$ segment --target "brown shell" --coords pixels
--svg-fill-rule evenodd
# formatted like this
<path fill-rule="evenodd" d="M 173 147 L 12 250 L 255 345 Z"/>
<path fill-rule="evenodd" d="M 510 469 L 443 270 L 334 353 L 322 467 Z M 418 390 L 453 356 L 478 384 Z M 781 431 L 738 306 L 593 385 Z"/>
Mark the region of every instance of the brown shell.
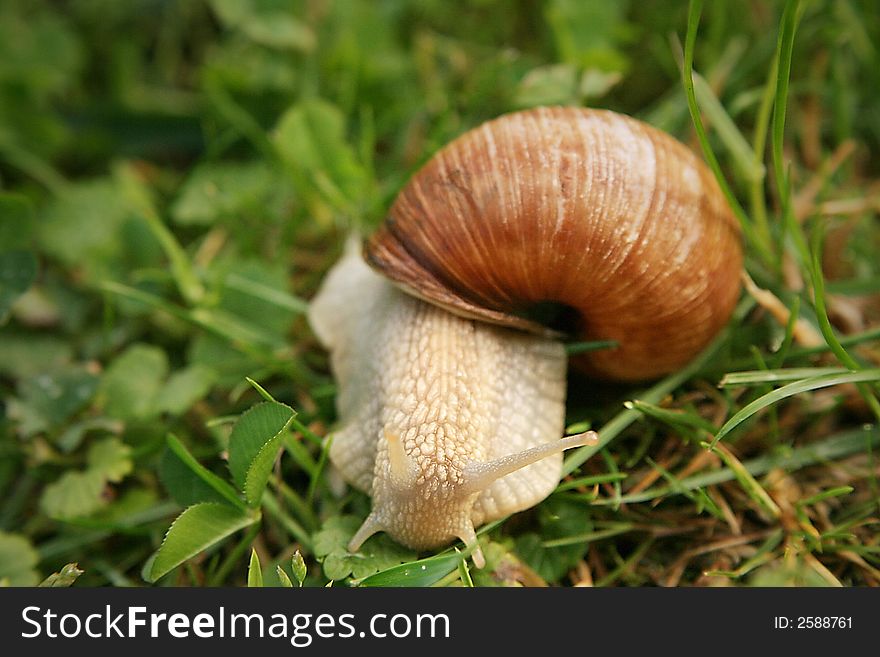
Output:
<path fill-rule="evenodd" d="M 596 375 L 623 380 L 648 379 L 678 369 L 702 349 L 728 320 L 739 294 L 742 257 L 739 227 L 711 172 L 694 153 L 672 137 L 637 120 L 610 111 L 575 108 L 538 108 L 502 116 L 470 131 L 446 146 L 415 174 L 396 199 L 385 223 L 366 245 L 367 262 L 405 289 L 456 313 L 537 332 L 542 328 L 522 316 L 533 306 L 554 302 L 574 309 L 570 335 L 577 340 L 616 340 L 618 347 L 581 355 L 577 364 Z"/>

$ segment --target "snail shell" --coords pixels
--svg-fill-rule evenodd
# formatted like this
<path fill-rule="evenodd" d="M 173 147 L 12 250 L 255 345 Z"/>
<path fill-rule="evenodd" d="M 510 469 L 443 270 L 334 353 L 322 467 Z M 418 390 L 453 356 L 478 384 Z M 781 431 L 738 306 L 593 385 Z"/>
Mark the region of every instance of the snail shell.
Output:
<path fill-rule="evenodd" d="M 578 356 L 575 364 L 595 375 L 624 381 L 652 378 L 680 368 L 706 345 L 729 318 L 739 293 L 742 258 L 739 227 L 711 172 L 689 149 L 668 135 L 642 122 L 610 111 L 561 107 L 535 109 L 505 115 L 464 134 L 436 154 L 410 181 L 396 199 L 382 228 L 369 240 L 365 255 L 369 264 L 408 292 L 460 315 L 539 333 L 547 330 L 528 318 L 530 309 L 552 302 L 570 310 L 570 325 L 560 328 L 578 340 L 613 340 L 619 346 Z"/>

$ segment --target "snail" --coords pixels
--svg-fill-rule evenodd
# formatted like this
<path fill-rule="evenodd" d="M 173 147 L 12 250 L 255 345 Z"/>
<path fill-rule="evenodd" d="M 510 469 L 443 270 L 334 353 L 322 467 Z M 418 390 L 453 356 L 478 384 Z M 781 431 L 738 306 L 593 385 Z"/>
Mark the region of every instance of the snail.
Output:
<path fill-rule="evenodd" d="M 348 545 L 351 552 L 379 530 L 413 549 L 433 549 L 461 539 L 478 567 L 485 565 L 474 528 L 533 506 L 550 494 L 560 479 L 563 450 L 596 442 L 594 432 L 564 437 L 567 358 L 562 339 L 613 340 L 617 347 L 572 357 L 572 365 L 595 377 L 625 381 L 647 380 L 682 367 L 727 323 L 739 294 L 742 255 L 739 228 L 710 170 L 687 148 L 670 136 L 633 118 L 606 110 L 554 107 L 505 114 L 458 137 L 429 160 L 400 191 L 383 224 L 361 250 L 358 240 L 350 241 L 341 260 L 333 266 L 310 305 L 308 319 L 318 339 L 330 351 L 330 364 L 338 384 L 337 407 L 339 423 L 330 448 L 330 460 L 350 484 L 372 496 L 372 510 Z M 549 309 L 558 311 L 548 327 L 535 320 Z"/>

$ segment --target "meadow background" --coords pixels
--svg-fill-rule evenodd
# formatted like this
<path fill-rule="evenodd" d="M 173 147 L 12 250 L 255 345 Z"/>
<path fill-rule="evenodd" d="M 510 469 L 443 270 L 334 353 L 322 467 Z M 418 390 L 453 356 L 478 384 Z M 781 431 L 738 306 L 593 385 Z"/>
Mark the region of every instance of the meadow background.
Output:
<path fill-rule="evenodd" d="M 880 13 L 874 0 L 733 0 L 702 3 L 565 0 L 369 0 L 2 0 L 0 21 L 0 583 L 90 586 L 323 585 L 584 585 L 609 586 L 880 585 L 880 387 L 880 59 Z M 470 127 L 507 111 L 546 104 L 583 105 L 623 111 L 668 131 L 713 161 L 743 225 L 751 283 L 728 329 L 687 369 L 642 387 L 599 385 L 575 376 L 569 388 L 570 429 L 599 428 L 603 444 L 567 456 L 566 478 L 545 502 L 480 533 L 488 568 L 472 570 L 455 549 L 419 555 L 377 535 L 355 556 L 343 547 L 370 507 L 366 496 L 334 486 L 322 440 L 333 427 L 335 386 L 302 311 L 351 230 L 375 227 L 406 178 L 437 149 Z"/>

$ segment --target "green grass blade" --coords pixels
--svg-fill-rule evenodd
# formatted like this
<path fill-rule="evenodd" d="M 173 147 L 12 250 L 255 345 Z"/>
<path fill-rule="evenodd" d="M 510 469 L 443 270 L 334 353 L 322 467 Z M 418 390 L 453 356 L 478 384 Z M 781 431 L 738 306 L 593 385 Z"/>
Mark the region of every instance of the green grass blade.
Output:
<path fill-rule="evenodd" d="M 637 410 L 648 416 L 661 421 L 672 426 L 681 426 L 704 431 L 710 434 L 714 432 L 715 427 L 707 420 L 696 414 L 682 410 L 664 408 L 641 400 L 634 400 L 623 403 L 625 408 Z"/>
<path fill-rule="evenodd" d="M 877 340 L 880 340 L 880 328 L 874 328 L 861 332 L 839 337 L 840 344 L 845 347 L 850 347 Z M 830 351 L 830 347 L 825 343 L 815 346 L 794 348 L 785 354 L 784 362 L 802 359 L 818 354 L 824 353 Z M 730 362 L 730 369 L 734 370 L 747 367 L 753 363 L 753 358 L 740 358 Z M 777 361 L 776 366 L 781 365 Z"/>
<path fill-rule="evenodd" d="M 298 522 L 288 514 L 274 496 L 270 494 L 264 494 L 262 498 L 262 508 L 265 509 L 266 513 L 279 523 L 287 532 L 307 550 L 312 550 L 312 544 L 311 534 Z"/>
<path fill-rule="evenodd" d="M 772 121 L 772 154 L 774 170 L 780 200 L 789 196 L 788 178 L 783 156 L 784 131 L 792 56 L 799 0 L 786 0 L 781 21 L 781 27 L 778 35 L 776 72 L 777 70 L 775 100 Z"/>
<path fill-rule="evenodd" d="M 667 482 L 672 490 L 683 495 L 692 501 L 696 506 L 698 513 L 702 513 L 704 509 L 708 510 L 713 516 L 720 520 L 724 519 L 723 512 L 719 509 L 717 505 L 702 488 L 689 489 L 680 485 L 680 480 L 667 470 L 651 459 L 647 459 L 649 465 L 660 473 Z"/>
<path fill-rule="evenodd" d="M 459 578 L 465 588 L 474 588 L 475 586 L 472 578 L 470 574 L 470 570 L 466 559 L 460 558 L 458 566 Z M 460 555 L 460 553 L 456 548 L 456 553 Z"/>
<path fill-rule="evenodd" d="M 713 446 L 703 442 L 703 446 L 710 449 L 719 456 L 738 481 L 742 488 L 755 503 L 773 518 L 779 518 L 781 514 L 779 507 L 762 486 L 757 481 L 754 477 L 730 451 L 723 443 Z"/>
<path fill-rule="evenodd" d="M 880 368 L 876 368 L 853 372 L 835 373 L 812 377 L 791 383 L 766 394 L 752 402 L 736 413 L 720 428 L 711 444 L 715 445 L 741 423 L 758 412 L 786 398 L 805 392 L 847 383 L 872 382 L 880 381 Z"/>
<path fill-rule="evenodd" d="M 593 341 L 566 343 L 565 348 L 566 353 L 568 356 L 594 351 L 613 348 L 617 347 L 618 343 L 614 340 L 601 340 L 599 341 Z"/>
<path fill-rule="evenodd" d="M 142 303 L 157 310 L 165 312 L 176 318 L 199 327 L 227 341 L 236 348 L 261 363 L 274 365 L 277 370 L 277 357 L 266 348 L 277 348 L 285 346 L 276 339 L 269 337 L 231 317 L 204 308 L 185 309 L 158 296 L 118 282 L 107 280 L 100 283 L 99 288 L 103 291 Z"/>
<path fill-rule="evenodd" d="M 174 235 L 163 222 L 148 189 L 138 178 L 131 166 L 122 166 L 117 168 L 117 176 L 133 210 L 145 220 L 164 251 L 170 262 L 172 275 L 183 298 L 191 304 L 197 303 L 204 297 L 205 291 L 193 268 L 188 256 Z"/>
<path fill-rule="evenodd" d="M 700 108 L 707 116 L 722 142 L 729 152 L 735 167 L 749 184 L 763 181 L 766 174 L 765 168 L 760 159 L 756 157 L 752 149 L 706 81 L 702 76 L 693 72 L 695 96 Z"/>
<path fill-rule="evenodd" d="M 743 466 L 750 475 L 759 476 L 777 468 L 790 473 L 804 467 L 845 457 L 858 452 L 868 451 L 880 444 L 880 431 L 876 428 L 868 431 L 858 430 L 846 432 L 829 437 L 822 441 L 796 448 L 786 452 L 769 454 L 743 462 Z M 678 480 L 678 488 L 692 489 L 726 482 L 735 479 L 735 475 L 730 468 L 725 467 Z M 681 492 L 665 486 L 622 496 L 619 502 L 625 504 L 641 503 Z M 610 505 L 618 503 L 616 499 L 600 499 L 591 502 L 597 505 Z"/>
<path fill-rule="evenodd" d="M 458 568 L 461 561 L 466 558 L 465 554 L 455 551 L 451 551 L 436 556 L 394 566 L 359 580 L 354 580 L 351 584 L 362 587 L 423 587 L 430 586 Z"/>
<path fill-rule="evenodd" d="M 706 573 L 707 576 L 722 576 L 737 579 L 747 574 L 756 568 L 771 560 L 775 559 L 774 551 L 781 542 L 784 536 L 784 532 L 780 529 L 771 533 L 762 545 L 757 550 L 754 555 L 744 562 L 735 570 L 727 571 L 711 570 Z"/>
<path fill-rule="evenodd" d="M 825 302 L 824 276 L 822 266 L 822 231 L 817 227 L 812 236 L 812 244 L 810 261 L 811 265 L 810 271 L 814 292 L 814 301 L 819 328 L 825 340 L 835 357 L 846 367 L 853 370 L 859 370 L 861 366 L 846 350 L 839 342 L 829 319 Z"/>
<path fill-rule="evenodd" d="M 819 502 L 836 497 L 852 493 L 855 489 L 851 486 L 841 486 L 823 491 L 810 497 L 798 500 L 797 504 L 803 507 L 810 506 Z"/>
<path fill-rule="evenodd" d="M 277 403 L 276 399 L 258 383 L 253 379 L 249 377 L 245 377 L 246 381 L 258 392 L 263 399 L 269 402 Z"/>
<path fill-rule="evenodd" d="M 628 477 L 627 473 L 619 472 L 606 473 L 608 474 L 588 476 L 564 481 L 558 485 L 554 492 L 562 492 L 580 487 L 593 486 L 597 484 L 621 481 Z"/>
<path fill-rule="evenodd" d="M 691 0 L 689 7 L 682 76 L 686 94 L 688 107 L 697 137 L 705 158 L 732 210 L 739 221 L 747 240 L 762 257 L 764 262 L 769 263 L 774 260 L 768 244 L 764 243 L 756 232 L 752 223 L 732 191 L 722 171 L 717 158 L 711 147 L 700 113 L 695 90 L 693 65 L 696 37 L 702 9 L 702 0 Z"/>
<path fill-rule="evenodd" d="M 292 295 L 233 273 L 224 278 L 226 287 L 240 291 L 283 308 L 302 314 L 306 312 L 308 308 L 307 302 Z"/>
<path fill-rule="evenodd" d="M 543 541 L 540 546 L 546 549 L 566 546 L 576 544 L 583 544 L 615 536 L 629 532 L 634 529 L 634 524 L 630 523 L 617 523 L 608 528 L 550 540 Z"/>
<path fill-rule="evenodd" d="M 786 368 L 771 370 L 757 370 L 734 372 L 726 374 L 719 383 L 719 387 L 749 386 L 771 384 L 786 381 L 800 380 L 812 377 L 845 373 L 852 370 L 839 367 L 819 367 L 815 368 Z"/>
<path fill-rule="evenodd" d="M 794 339 L 794 334 L 800 314 L 800 297 L 795 296 L 792 302 L 785 330 L 784 338 L 779 348 L 772 358 L 772 367 L 767 369 L 779 368 L 783 365 L 788 354 Z"/>
<path fill-rule="evenodd" d="M 753 152 L 755 160 L 763 162 L 766 148 L 766 144 L 774 103 L 778 64 L 778 59 L 774 58 L 765 83 L 755 122 L 753 137 Z M 773 243 L 768 221 L 765 195 L 764 180 L 754 180 L 749 189 L 750 207 L 757 231 L 771 248 Z"/>
<path fill-rule="evenodd" d="M 846 350 L 838 339 L 831 324 L 825 303 L 824 274 L 822 266 L 822 245 L 823 231 L 817 227 L 813 235 L 813 240 L 811 252 L 811 275 L 814 291 L 814 301 L 818 323 L 823 336 L 832 352 L 842 364 L 851 369 L 858 370 L 862 366 Z M 861 384 L 858 388 L 860 393 L 879 421 L 880 419 L 880 402 L 873 390 Z"/>

